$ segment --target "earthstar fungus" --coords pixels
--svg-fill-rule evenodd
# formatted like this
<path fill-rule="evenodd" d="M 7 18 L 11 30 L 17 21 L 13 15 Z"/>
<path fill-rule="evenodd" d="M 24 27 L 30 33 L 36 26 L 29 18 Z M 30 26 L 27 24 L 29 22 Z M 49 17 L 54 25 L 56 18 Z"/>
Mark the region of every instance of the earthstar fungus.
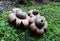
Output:
<path fill-rule="evenodd" d="M 16 24 L 17 28 L 18 27 L 22 24 L 23 24 L 25 28 L 29 26 L 30 30 L 34 32 L 39 35 L 45 34 L 44 33 L 46 29 L 47 31 L 48 26 L 47 21 L 45 19 L 45 17 L 44 17 L 40 15 L 39 16 L 39 11 L 35 9 L 34 10 L 30 10 L 28 13 L 27 15 L 27 13 L 22 11 L 22 10 L 18 8 L 14 8 L 13 11 L 13 13 L 9 14 L 8 17 L 9 22 L 11 22 L 12 23 L 15 19 L 16 21 L 15 20 Z M 30 24 L 29 25 L 29 23 L 30 23 Z"/>

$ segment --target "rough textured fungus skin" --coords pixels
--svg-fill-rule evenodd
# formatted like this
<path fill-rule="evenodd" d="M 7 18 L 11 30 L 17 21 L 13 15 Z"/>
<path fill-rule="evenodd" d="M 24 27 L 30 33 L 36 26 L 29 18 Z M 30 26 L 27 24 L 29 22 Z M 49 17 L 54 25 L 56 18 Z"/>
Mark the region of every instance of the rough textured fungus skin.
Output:
<path fill-rule="evenodd" d="M 46 23 L 45 17 L 39 15 L 38 11 L 36 10 L 31 10 L 28 12 L 28 16 L 30 16 L 30 23 L 31 21 L 30 27 L 31 31 L 36 32 L 36 34 L 40 35 L 44 34 L 44 30 L 46 30 L 48 26 L 47 21 Z"/>
<path fill-rule="evenodd" d="M 32 23 L 30 26 L 31 31 L 35 31 L 37 27 L 36 28 L 35 23 Z"/>
<path fill-rule="evenodd" d="M 36 29 L 36 33 L 37 35 L 41 35 L 44 34 L 44 29 Z"/>
<path fill-rule="evenodd" d="M 18 8 L 14 8 L 13 11 L 14 12 L 8 15 L 8 19 L 10 22 L 14 22 L 12 21 L 16 20 L 16 26 L 18 27 L 22 25 L 26 28 L 26 27 L 30 26 L 29 27 L 31 31 L 37 33 L 35 34 L 40 35 L 44 34 L 44 29 L 45 31 L 48 27 L 48 25 L 45 19 L 45 17 L 39 15 L 39 14 L 38 10 L 34 9 L 35 10 L 31 10 L 27 13 L 29 14 L 27 14 L 20 9 Z M 30 23 L 30 24 L 29 25 L 29 23 Z"/>
<path fill-rule="evenodd" d="M 21 24 L 21 20 L 17 18 L 16 21 L 16 26 L 19 26 Z"/>
<path fill-rule="evenodd" d="M 36 26 L 36 23 L 32 23 L 30 26 L 31 31 L 36 31 L 36 34 L 40 35 L 44 34 L 44 30 L 46 30 L 48 26 L 46 21 L 45 20 L 45 25 L 43 27 L 39 28 Z"/>
<path fill-rule="evenodd" d="M 21 14 L 22 10 L 19 8 L 14 8 L 12 9 L 13 13 L 17 13 L 17 11 L 20 11 Z"/>
<path fill-rule="evenodd" d="M 8 15 L 8 19 L 11 23 L 12 22 L 16 19 L 16 25 L 18 28 L 21 24 L 21 21 L 23 23 L 24 27 L 28 27 L 29 23 L 28 19 L 29 20 L 27 17 L 29 17 L 24 13 L 26 12 L 22 12 L 19 8 L 15 8 L 14 10 L 13 8 L 13 13 L 12 13 Z"/>
<path fill-rule="evenodd" d="M 32 23 L 36 21 L 34 20 L 38 17 L 40 17 L 39 13 L 38 15 L 38 10 L 34 9 L 35 10 L 30 10 L 28 13 L 29 18 L 30 16 L 30 22 Z"/>
<path fill-rule="evenodd" d="M 11 22 L 15 20 L 16 18 L 15 14 L 13 13 L 8 15 L 8 20 Z"/>
<path fill-rule="evenodd" d="M 46 21 L 45 22 L 45 26 L 44 24 L 43 29 L 47 30 L 48 29 L 48 25 Z"/>

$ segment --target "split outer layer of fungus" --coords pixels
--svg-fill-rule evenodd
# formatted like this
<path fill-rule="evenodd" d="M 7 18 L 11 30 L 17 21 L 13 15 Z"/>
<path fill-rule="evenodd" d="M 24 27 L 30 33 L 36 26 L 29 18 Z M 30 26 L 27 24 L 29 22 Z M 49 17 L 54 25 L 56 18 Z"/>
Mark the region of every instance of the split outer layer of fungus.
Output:
<path fill-rule="evenodd" d="M 17 27 L 21 25 L 22 23 L 24 26 L 25 27 L 31 28 L 30 29 L 31 31 L 36 33 L 36 34 L 40 35 L 44 34 L 45 30 L 47 30 L 48 26 L 47 21 L 45 19 L 45 17 L 44 17 L 40 15 L 39 16 L 39 11 L 35 9 L 34 10 L 30 10 L 27 15 L 25 11 L 24 13 L 21 9 L 17 8 L 14 8 L 13 11 L 13 13 L 9 14 L 8 17 L 9 22 L 12 23 L 15 19 L 16 21 L 15 20 L 16 24 Z M 30 23 L 30 24 L 29 25 L 29 23 Z M 29 26 L 30 27 L 28 27 L 28 26 Z"/>

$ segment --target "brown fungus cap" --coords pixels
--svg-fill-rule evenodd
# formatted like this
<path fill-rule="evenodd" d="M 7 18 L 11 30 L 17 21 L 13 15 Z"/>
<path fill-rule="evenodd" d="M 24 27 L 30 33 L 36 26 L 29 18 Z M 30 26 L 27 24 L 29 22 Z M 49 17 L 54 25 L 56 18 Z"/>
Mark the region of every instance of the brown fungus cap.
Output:
<path fill-rule="evenodd" d="M 35 10 L 31 10 L 28 12 L 28 16 L 32 17 L 35 16 L 41 16 L 37 14 L 39 13 L 38 10 L 34 9 Z"/>
<path fill-rule="evenodd" d="M 23 12 L 18 11 L 18 13 L 16 13 L 16 16 L 21 19 L 26 19 L 26 14 Z"/>
<path fill-rule="evenodd" d="M 32 13 L 34 15 L 38 15 L 39 11 L 38 13 L 38 10 L 34 9 Z"/>
<path fill-rule="evenodd" d="M 45 20 L 39 17 L 40 18 L 36 18 L 35 23 L 38 28 L 42 28 L 44 26 L 45 22 Z"/>

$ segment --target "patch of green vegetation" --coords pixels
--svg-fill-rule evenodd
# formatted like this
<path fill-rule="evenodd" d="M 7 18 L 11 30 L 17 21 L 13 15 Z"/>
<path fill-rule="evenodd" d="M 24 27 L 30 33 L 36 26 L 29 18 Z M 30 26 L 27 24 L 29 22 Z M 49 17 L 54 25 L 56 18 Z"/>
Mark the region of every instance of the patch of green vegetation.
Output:
<path fill-rule="evenodd" d="M 0 41 L 60 41 L 60 3 L 56 2 L 54 2 L 43 6 L 34 6 L 24 7 L 20 7 L 21 9 L 27 12 L 32 9 L 38 9 L 40 14 L 43 16 L 45 16 L 46 20 L 48 23 L 48 28 L 47 32 L 44 33 L 44 35 L 40 36 L 35 35 L 31 34 L 30 36 L 30 32 L 31 33 L 29 29 L 25 30 L 25 31 L 22 29 L 23 30 L 19 29 L 14 29 L 16 28 L 8 23 L 8 19 L 7 18 L 8 14 L 12 13 L 10 12 L 6 12 L 1 15 L 0 16 Z"/>

